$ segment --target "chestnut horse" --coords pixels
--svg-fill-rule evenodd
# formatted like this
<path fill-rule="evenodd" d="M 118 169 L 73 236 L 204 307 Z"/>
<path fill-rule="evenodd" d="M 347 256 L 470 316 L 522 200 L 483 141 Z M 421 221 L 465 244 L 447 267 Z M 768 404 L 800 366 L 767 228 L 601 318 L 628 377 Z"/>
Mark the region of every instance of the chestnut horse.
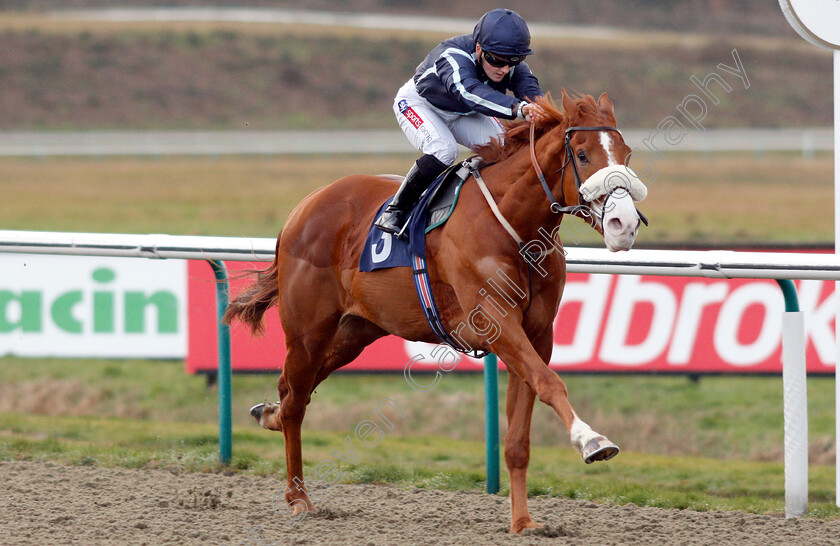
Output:
<path fill-rule="evenodd" d="M 498 209 L 496 213 L 472 176 L 462 187 L 458 205 L 445 225 L 427 234 L 426 253 L 428 272 L 441 317 L 448 330 L 464 322 L 471 327 L 459 329 L 458 337 L 472 348 L 494 352 L 509 370 L 505 459 L 510 475 L 511 533 L 539 526 L 528 513 L 526 485 L 531 417 L 535 396 L 554 410 L 570 433 L 571 442 L 587 462 L 612 458 L 619 448 L 579 419 L 569 402 L 565 383 L 547 366 L 553 350 L 553 326 L 566 278 L 564 252 L 556 239 L 563 213 L 578 214 L 593 225 L 612 251 L 630 249 L 640 225 L 634 201 L 643 185 L 638 181 L 595 192 L 589 179 L 607 173 L 625 179 L 630 150 L 617 130 L 612 104 L 607 96 L 570 98 L 563 90 L 561 111 L 547 96 L 537 100 L 546 114 L 537 121 L 507 123 L 505 137 L 477 150 L 484 161 L 480 173 Z M 301 425 L 312 391 L 334 371 L 354 360 L 368 344 L 390 333 L 414 341 L 438 343 L 417 300 L 411 268 L 396 268 L 359 272 L 360 254 L 377 210 L 398 189 L 397 177 L 356 175 L 343 178 L 310 194 L 294 209 L 278 238 L 274 265 L 258 274 L 256 282 L 232 301 L 225 316 L 226 324 L 237 318 L 259 333 L 263 314 L 276 303 L 286 338 L 287 354 L 278 385 L 279 403 L 254 406 L 252 414 L 263 428 L 284 432 L 288 487 L 285 498 L 296 514 L 313 508 L 302 482 Z M 496 316 L 497 331 L 490 337 L 487 315 L 473 313 L 485 300 L 485 282 L 501 273 L 518 286 L 523 297 Z M 541 184 L 537 172 L 549 173 Z M 540 253 L 519 253 L 525 247 Z"/>

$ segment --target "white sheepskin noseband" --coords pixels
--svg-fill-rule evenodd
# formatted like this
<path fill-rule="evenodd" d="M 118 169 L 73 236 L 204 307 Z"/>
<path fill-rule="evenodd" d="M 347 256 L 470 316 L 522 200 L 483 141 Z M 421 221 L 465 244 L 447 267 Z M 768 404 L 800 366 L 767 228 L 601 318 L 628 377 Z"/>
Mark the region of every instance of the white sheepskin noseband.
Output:
<path fill-rule="evenodd" d="M 634 202 L 643 201 L 647 195 L 647 189 L 633 170 L 624 165 L 610 165 L 599 170 L 587 179 L 580 188 L 580 192 L 584 199 L 590 202 L 607 195 L 619 188 L 624 188 L 630 195 Z"/>

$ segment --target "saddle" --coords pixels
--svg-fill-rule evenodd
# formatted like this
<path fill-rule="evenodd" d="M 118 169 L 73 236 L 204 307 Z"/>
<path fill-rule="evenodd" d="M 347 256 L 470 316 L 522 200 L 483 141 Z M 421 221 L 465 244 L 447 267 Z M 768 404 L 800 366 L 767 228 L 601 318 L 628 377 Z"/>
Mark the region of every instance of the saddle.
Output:
<path fill-rule="evenodd" d="M 436 181 L 428 190 L 432 192 L 426 210 L 426 223 L 425 234 L 446 223 L 454 210 L 462 187 L 469 174 L 470 165 L 477 166 L 478 158 L 471 158 L 459 164 L 452 165 L 439 177 L 440 183 Z"/>
<path fill-rule="evenodd" d="M 438 177 L 423 194 L 413 209 L 404 229 L 408 236 L 409 250 L 416 255 L 425 256 L 425 234 L 445 224 L 454 210 L 461 188 L 470 174 L 471 167 L 476 167 L 481 159 L 477 157 L 473 157 L 455 165 L 451 166 Z"/>
<path fill-rule="evenodd" d="M 442 173 L 423 194 L 413 209 L 403 231 L 408 234 L 408 241 L 397 237 L 378 229 L 372 224 L 360 257 L 359 268 L 363 273 L 385 268 L 405 266 L 411 267 L 420 304 L 429 325 L 438 338 L 460 352 L 470 353 L 477 359 L 487 354 L 462 345 L 448 333 L 441 320 L 432 291 L 425 260 L 425 237 L 427 233 L 443 225 L 449 219 L 457 204 L 460 191 L 473 168 L 477 168 L 480 160 L 477 156 L 452 166 Z M 380 216 L 390 202 L 390 197 L 380 208 L 374 220 Z"/>
<path fill-rule="evenodd" d="M 445 224 L 455 209 L 461 189 L 470 172 L 470 166 L 479 161 L 477 157 L 451 166 L 438 177 L 423 194 L 411 212 L 404 231 L 408 236 L 408 242 L 386 233 L 371 225 L 360 259 L 360 271 L 366 272 L 389 267 L 411 266 L 411 254 L 425 256 L 425 234 Z M 390 197 L 380 208 L 375 218 L 379 217 L 390 202 Z"/>

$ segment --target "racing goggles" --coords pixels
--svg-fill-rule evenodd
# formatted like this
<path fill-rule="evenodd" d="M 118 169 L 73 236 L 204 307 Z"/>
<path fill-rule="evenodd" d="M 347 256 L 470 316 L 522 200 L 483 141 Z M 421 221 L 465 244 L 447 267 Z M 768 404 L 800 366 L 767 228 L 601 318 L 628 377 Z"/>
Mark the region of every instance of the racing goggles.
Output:
<path fill-rule="evenodd" d="M 485 50 L 486 51 L 482 51 L 484 58 L 488 64 L 497 68 L 501 68 L 507 66 L 516 66 L 524 60 L 525 56 L 519 56 L 503 57 L 495 55 Z"/>

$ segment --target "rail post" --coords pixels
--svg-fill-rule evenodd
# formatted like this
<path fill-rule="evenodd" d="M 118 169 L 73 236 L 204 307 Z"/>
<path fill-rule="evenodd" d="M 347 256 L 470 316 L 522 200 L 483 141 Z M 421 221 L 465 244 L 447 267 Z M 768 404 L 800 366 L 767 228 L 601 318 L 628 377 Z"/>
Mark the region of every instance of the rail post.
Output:
<path fill-rule="evenodd" d="M 486 489 L 489 494 L 497 494 L 500 488 L 499 437 L 498 398 L 498 363 L 497 356 L 491 353 L 484 358 L 485 409 L 486 439 Z"/>
<path fill-rule="evenodd" d="M 784 457 L 785 479 L 785 511 L 788 518 L 802 516 L 807 512 L 808 498 L 808 434 L 805 343 L 804 332 L 804 315 L 800 310 L 795 286 L 792 280 L 776 280 L 782 290 L 785 300 L 785 312 L 783 317 L 782 348 L 783 401 L 784 413 Z"/>
<path fill-rule="evenodd" d="M 218 379 L 219 401 L 219 459 L 222 464 L 228 464 L 232 456 L 231 402 L 231 363 L 230 334 L 229 327 L 221 322 L 229 302 L 229 287 L 227 270 L 223 261 L 207 260 L 213 270 L 216 280 L 217 325 L 218 345 Z"/>

